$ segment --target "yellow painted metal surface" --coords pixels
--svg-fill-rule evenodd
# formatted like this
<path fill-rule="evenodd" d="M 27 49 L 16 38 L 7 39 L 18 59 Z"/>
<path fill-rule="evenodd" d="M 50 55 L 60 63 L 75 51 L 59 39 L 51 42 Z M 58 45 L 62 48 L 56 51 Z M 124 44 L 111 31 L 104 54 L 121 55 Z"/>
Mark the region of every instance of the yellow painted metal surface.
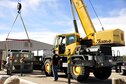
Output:
<path fill-rule="evenodd" d="M 73 73 L 77 76 L 80 75 L 81 71 L 81 67 L 79 66 L 73 66 L 72 69 L 73 69 Z"/>
<path fill-rule="evenodd" d="M 87 34 L 85 35 L 89 35 L 96 32 L 95 31 L 95 30 L 91 20 L 85 6 L 83 2 L 83 0 L 72 0 L 73 3 L 79 18 L 85 33 Z"/>
<path fill-rule="evenodd" d="M 65 48 L 66 52 L 65 50 L 65 55 L 68 55 L 69 53 L 69 49 L 70 51 L 70 55 L 73 55 L 75 52 L 76 46 L 79 45 L 79 42 L 75 42 L 69 45 L 66 45 L 66 50 Z M 75 33 L 67 33 L 69 34 L 65 34 L 65 36 L 74 35 L 76 35 L 74 36 L 80 38 L 79 34 Z M 77 38 L 74 39 L 77 41 Z"/>
<path fill-rule="evenodd" d="M 69 48 L 70 50 L 70 54 L 73 54 L 75 51 L 75 49 L 77 45 L 76 43 L 73 43 L 67 46 L 66 47 L 66 52 L 64 53 L 69 54 Z"/>
<path fill-rule="evenodd" d="M 79 18 L 83 28 L 86 34 L 86 38 L 85 36 L 84 39 L 90 39 L 92 40 L 92 44 L 95 45 L 101 44 L 105 44 L 113 46 L 121 46 L 125 45 L 124 36 L 124 32 L 122 30 L 118 29 L 112 30 L 108 30 L 96 32 L 91 20 L 88 13 L 86 9 L 86 7 L 83 2 L 83 0 L 72 0 L 73 3 Z"/>
<path fill-rule="evenodd" d="M 48 62 L 45 66 L 46 73 L 47 72 L 51 71 L 50 70 L 50 64 Z"/>
<path fill-rule="evenodd" d="M 110 30 L 100 31 L 96 33 L 95 34 L 95 43 L 98 44 L 107 44 L 113 46 L 121 46 L 125 45 L 124 36 L 124 32 L 122 30 L 118 29 L 113 29 L 115 30 Z"/>

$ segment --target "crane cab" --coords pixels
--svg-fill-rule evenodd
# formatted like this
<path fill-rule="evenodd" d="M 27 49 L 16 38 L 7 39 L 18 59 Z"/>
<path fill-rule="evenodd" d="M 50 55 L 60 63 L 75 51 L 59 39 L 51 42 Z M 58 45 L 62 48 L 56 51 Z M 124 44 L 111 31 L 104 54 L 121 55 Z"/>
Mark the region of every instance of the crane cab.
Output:
<path fill-rule="evenodd" d="M 70 54 L 74 54 L 76 46 L 80 44 L 79 43 L 80 35 L 77 33 L 71 33 L 69 34 L 65 34 L 57 35 L 55 39 L 54 45 L 53 49 L 54 47 L 54 50 L 57 50 L 59 55 L 64 56 L 68 55 L 70 49 Z"/>

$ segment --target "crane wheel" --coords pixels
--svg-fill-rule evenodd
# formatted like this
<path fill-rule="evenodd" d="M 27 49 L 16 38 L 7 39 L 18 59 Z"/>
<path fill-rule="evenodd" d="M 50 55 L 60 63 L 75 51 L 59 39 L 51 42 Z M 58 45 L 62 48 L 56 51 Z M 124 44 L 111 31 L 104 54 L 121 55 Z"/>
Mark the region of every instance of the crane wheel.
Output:
<path fill-rule="evenodd" d="M 47 59 L 44 64 L 44 69 L 46 76 L 52 76 L 52 73 L 51 62 L 49 59 Z"/>
<path fill-rule="evenodd" d="M 77 66 L 76 64 L 79 64 L 77 63 L 78 62 L 74 63 L 75 65 L 72 66 L 71 69 L 71 74 L 73 78 L 74 79 L 78 81 L 78 82 L 82 82 L 88 79 L 89 75 L 89 71 L 86 67 L 82 66 Z"/>
<path fill-rule="evenodd" d="M 95 69 L 95 71 L 93 73 L 96 78 L 103 80 L 108 78 L 111 74 L 111 67 L 101 67 L 103 68 L 99 68 Z"/>

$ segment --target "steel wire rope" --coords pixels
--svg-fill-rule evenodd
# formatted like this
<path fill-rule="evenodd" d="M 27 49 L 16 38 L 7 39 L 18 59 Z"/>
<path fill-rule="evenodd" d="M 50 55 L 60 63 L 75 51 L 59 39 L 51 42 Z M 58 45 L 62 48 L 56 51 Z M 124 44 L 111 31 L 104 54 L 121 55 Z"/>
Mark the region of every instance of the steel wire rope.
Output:
<path fill-rule="evenodd" d="M 100 19 L 98 16 L 98 15 L 91 1 L 92 0 L 89 0 L 89 1 L 94 12 L 102 28 L 103 31 L 104 29 L 104 28 Z"/>

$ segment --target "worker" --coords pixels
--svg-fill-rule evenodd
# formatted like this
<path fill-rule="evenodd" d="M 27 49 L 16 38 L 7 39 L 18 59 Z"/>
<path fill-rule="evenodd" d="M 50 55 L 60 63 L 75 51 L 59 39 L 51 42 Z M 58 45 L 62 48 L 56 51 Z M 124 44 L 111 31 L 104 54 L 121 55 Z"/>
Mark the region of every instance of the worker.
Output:
<path fill-rule="evenodd" d="M 10 55 L 9 53 L 6 59 L 6 65 L 7 71 L 7 75 L 8 75 L 12 74 L 10 72 Z"/>
<path fill-rule="evenodd" d="M 54 79 L 54 81 L 57 81 L 58 79 L 58 71 L 57 71 L 60 58 L 57 54 L 58 54 L 58 51 L 54 50 L 53 52 L 54 54 L 52 60 L 52 68 Z"/>
<path fill-rule="evenodd" d="M 21 76 L 23 76 L 24 63 L 24 58 L 25 60 L 24 54 L 21 54 L 20 61 L 20 68 Z"/>
<path fill-rule="evenodd" d="M 9 53 L 6 59 L 6 65 L 9 65 L 10 61 L 10 55 Z"/>

